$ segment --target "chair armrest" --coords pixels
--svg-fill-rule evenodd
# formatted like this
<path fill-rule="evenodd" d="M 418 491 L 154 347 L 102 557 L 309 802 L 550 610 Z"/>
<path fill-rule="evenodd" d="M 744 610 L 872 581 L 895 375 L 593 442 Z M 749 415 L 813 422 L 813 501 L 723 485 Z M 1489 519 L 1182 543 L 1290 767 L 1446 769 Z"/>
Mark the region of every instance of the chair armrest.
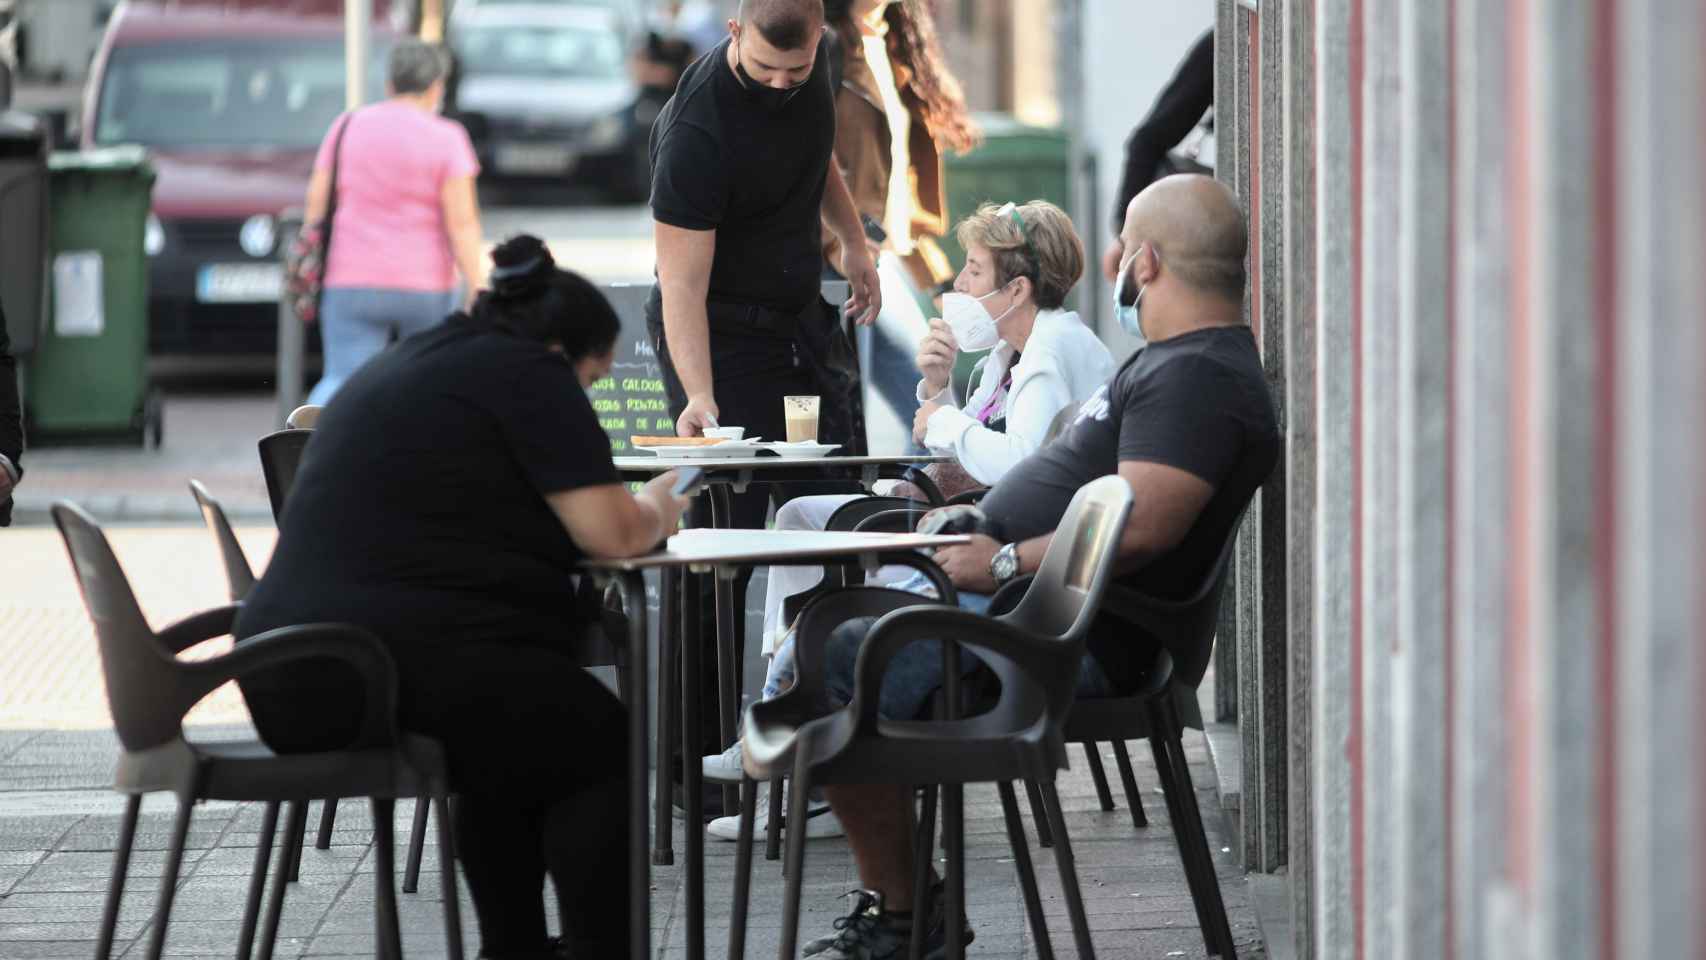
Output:
<path fill-rule="evenodd" d="M 184 664 L 185 674 L 204 688 L 198 698 L 225 682 L 236 680 L 267 668 L 309 659 L 326 658 L 337 660 L 355 669 L 365 685 L 364 709 L 360 732 L 352 747 L 388 746 L 397 743 L 396 709 L 398 684 L 393 659 L 378 637 L 355 625 L 339 623 L 315 623 L 282 627 L 258 634 L 239 643 L 231 652 L 215 658 Z"/>
<path fill-rule="evenodd" d="M 820 696 L 823 689 L 824 651 L 829 637 L 835 628 L 850 620 L 862 617 L 881 617 L 893 611 L 907 607 L 935 603 L 929 598 L 894 589 L 859 586 L 831 590 L 816 597 L 801 610 L 795 629 L 796 685 L 800 688 L 811 691 L 813 696 Z"/>
<path fill-rule="evenodd" d="M 989 487 L 973 490 L 968 490 L 947 499 L 946 505 L 977 505 L 989 491 Z"/>
<path fill-rule="evenodd" d="M 824 529 L 831 531 L 845 531 L 854 529 L 857 523 L 873 513 L 891 510 L 911 509 L 921 516 L 932 508 L 924 502 L 897 496 L 866 496 L 850 502 L 832 513 Z"/>
<path fill-rule="evenodd" d="M 924 515 L 924 511 L 910 508 L 899 508 L 874 513 L 862 519 L 852 528 L 854 532 L 905 533 L 913 532 L 919 518 Z"/>
<path fill-rule="evenodd" d="M 157 633 L 157 639 L 171 650 L 172 654 L 177 654 L 207 640 L 230 634 L 237 616 L 242 608 L 240 603 L 233 603 L 192 614 L 169 625 Z"/>
<path fill-rule="evenodd" d="M 903 479 L 919 488 L 925 495 L 928 502 L 932 507 L 941 506 L 946 502 L 939 487 L 926 471 L 916 466 L 910 466 L 904 471 Z"/>
<path fill-rule="evenodd" d="M 987 615 L 993 617 L 1012 612 L 1019 604 L 1035 578 L 1035 574 L 1025 574 L 1016 577 L 1001 585 L 991 599 Z"/>
<path fill-rule="evenodd" d="M 882 617 L 865 639 L 857 660 L 853 698 L 848 708 L 856 714 L 861 733 L 875 732 L 881 680 L 892 658 L 911 643 L 926 640 L 952 641 L 1009 661 L 1047 692 L 1061 684 L 1070 684 L 1084 647 L 1080 643 L 1040 639 L 1001 620 L 944 605 L 921 605 L 897 610 Z M 1004 681 L 1001 698 L 1006 700 L 1012 692 Z"/>

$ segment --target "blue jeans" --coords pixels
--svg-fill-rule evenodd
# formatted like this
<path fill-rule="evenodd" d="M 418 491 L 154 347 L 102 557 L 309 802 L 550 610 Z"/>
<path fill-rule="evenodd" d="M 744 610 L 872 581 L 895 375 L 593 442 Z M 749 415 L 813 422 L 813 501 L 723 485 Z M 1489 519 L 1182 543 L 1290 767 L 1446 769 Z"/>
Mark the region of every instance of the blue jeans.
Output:
<path fill-rule="evenodd" d="M 322 405 L 328 403 L 349 377 L 371 358 L 381 352 L 392 340 L 409 336 L 442 322 L 458 303 L 458 292 L 429 292 L 389 289 L 339 287 L 325 289 L 322 296 L 320 318 L 323 342 L 323 374 L 308 397 L 308 403 Z"/>
<path fill-rule="evenodd" d="M 887 720 L 909 720 L 919 717 L 936 689 L 943 685 L 941 642 L 927 639 L 909 644 L 890 659 L 880 687 L 878 713 Z M 859 651 L 878 617 L 864 617 L 850 620 L 833 629 L 825 648 L 825 690 L 832 699 L 844 705 L 851 700 Z M 1116 696 L 1115 686 L 1095 657 L 1087 654 L 1081 658 L 1074 694 L 1081 697 L 1098 698 Z M 959 607 L 980 614 L 988 611 L 992 597 L 983 594 L 959 593 Z M 920 573 L 894 589 L 934 596 L 927 579 Z M 983 665 L 973 650 L 962 647 L 960 659 L 962 678 Z M 788 678 L 792 678 L 793 633 L 777 651 L 776 658 L 789 657 Z M 767 685 L 766 696 L 774 696 Z"/>

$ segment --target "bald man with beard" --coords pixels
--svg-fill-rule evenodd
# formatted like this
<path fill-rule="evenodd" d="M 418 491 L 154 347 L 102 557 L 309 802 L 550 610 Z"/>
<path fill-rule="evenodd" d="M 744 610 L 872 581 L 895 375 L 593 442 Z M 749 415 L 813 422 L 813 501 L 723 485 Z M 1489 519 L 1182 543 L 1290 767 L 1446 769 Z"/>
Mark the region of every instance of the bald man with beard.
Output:
<path fill-rule="evenodd" d="M 1121 234 L 1128 257 L 1119 266 L 1115 308 L 1128 328 L 1147 341 L 1078 412 L 1076 419 L 1057 439 L 1014 467 L 980 503 L 996 536 L 976 535 L 968 545 L 941 549 L 934 557 L 961 591 L 960 605 L 982 613 L 1001 583 L 1036 571 L 1073 494 L 1096 478 L 1116 473 L 1130 484 L 1135 500 L 1120 543 L 1116 582 L 1156 597 L 1184 597 L 1208 574 L 1248 503 L 1275 466 L 1280 448 L 1276 417 L 1254 336 L 1242 317 L 1247 239 L 1244 212 L 1227 187 L 1210 178 L 1183 174 L 1157 181 L 1131 201 Z M 934 877 L 929 902 L 915 906 L 911 890 L 913 811 L 911 786 L 844 785 L 824 788 L 851 844 L 864 889 L 836 934 L 806 945 L 803 954 L 827 960 L 860 960 L 903 955 L 916 915 L 927 923 L 926 956 L 942 956 L 946 926 Z M 1091 628 L 1076 687 L 1079 697 L 1119 696 L 1133 691 L 1154 659 L 1155 641 L 1126 627 L 1100 621 Z M 941 683 L 940 656 L 925 645 L 913 644 L 890 662 L 879 694 L 879 713 L 890 720 L 917 719 Z M 851 620 L 832 633 L 824 653 L 827 690 L 844 703 L 851 698 L 858 649 L 876 619 Z M 968 675 L 981 667 L 968 650 L 962 658 Z"/>

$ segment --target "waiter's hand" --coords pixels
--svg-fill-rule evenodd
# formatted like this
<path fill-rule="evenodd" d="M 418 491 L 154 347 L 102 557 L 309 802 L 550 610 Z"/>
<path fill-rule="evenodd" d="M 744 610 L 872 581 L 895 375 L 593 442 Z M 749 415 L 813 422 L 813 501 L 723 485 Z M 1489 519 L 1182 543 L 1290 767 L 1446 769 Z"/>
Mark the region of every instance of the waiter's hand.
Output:
<path fill-rule="evenodd" d="M 959 348 L 948 324 L 940 318 L 934 318 L 929 321 L 929 329 L 921 341 L 916 361 L 931 396 L 940 392 L 949 384 Z"/>
<path fill-rule="evenodd" d="M 719 412 L 716 402 L 710 395 L 689 397 L 689 403 L 676 422 L 677 435 L 684 437 L 702 436 L 705 428 L 716 426 Z"/>
<path fill-rule="evenodd" d="M 881 310 L 882 300 L 880 280 L 875 261 L 863 245 L 845 245 L 841 257 L 841 273 L 850 283 L 850 296 L 846 304 L 847 313 L 859 324 L 868 326 L 874 324 Z"/>
<path fill-rule="evenodd" d="M 931 416 L 945 405 L 932 401 L 925 401 L 920 406 L 915 415 L 913 430 L 914 441 L 920 444 L 924 443 L 928 422 Z"/>

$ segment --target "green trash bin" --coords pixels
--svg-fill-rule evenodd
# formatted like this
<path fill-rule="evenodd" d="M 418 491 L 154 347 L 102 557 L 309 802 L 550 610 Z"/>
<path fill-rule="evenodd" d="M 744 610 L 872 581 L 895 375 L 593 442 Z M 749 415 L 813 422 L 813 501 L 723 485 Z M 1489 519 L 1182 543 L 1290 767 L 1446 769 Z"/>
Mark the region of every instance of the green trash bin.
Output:
<path fill-rule="evenodd" d="M 947 154 L 944 159 L 945 190 L 948 208 L 948 231 L 940 243 L 956 271 L 963 267 L 965 255 L 954 234 L 954 227 L 984 203 L 1025 202 L 1041 198 L 1071 211 L 1070 142 L 1065 131 L 1022 124 L 1008 114 L 979 114 L 975 119 L 983 134 L 983 143 L 966 155 Z M 953 378 L 960 395 L 965 397 L 973 367 L 984 355 L 960 353 Z M 1076 300 L 1076 290 L 1067 303 L 1071 308 Z"/>
<path fill-rule="evenodd" d="M 957 270 L 964 265 L 964 252 L 954 236 L 953 227 L 983 203 L 1044 199 L 1071 211 L 1070 140 L 1063 130 L 1023 125 L 1007 114 L 980 114 L 975 118 L 983 134 L 983 143 L 966 155 L 948 154 L 944 160 L 949 229 L 941 244 Z"/>
<path fill-rule="evenodd" d="M 33 440 L 112 438 L 159 444 L 163 427 L 158 395 L 150 389 L 147 373 L 147 267 L 143 240 L 155 174 L 141 146 L 119 146 L 82 152 L 56 152 L 49 156 L 51 220 L 48 323 L 24 378 L 26 415 Z"/>

